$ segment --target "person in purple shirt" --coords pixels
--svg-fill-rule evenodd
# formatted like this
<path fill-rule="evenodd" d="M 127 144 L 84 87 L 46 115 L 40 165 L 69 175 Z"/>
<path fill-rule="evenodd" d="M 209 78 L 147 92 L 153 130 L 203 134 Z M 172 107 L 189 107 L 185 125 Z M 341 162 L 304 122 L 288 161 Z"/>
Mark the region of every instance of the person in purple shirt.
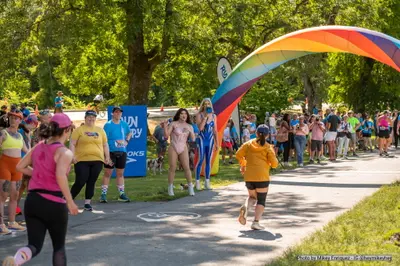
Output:
<path fill-rule="evenodd" d="M 57 113 L 52 118 L 48 127 L 43 127 L 41 133 L 41 137 L 48 140 L 41 142 L 28 152 L 24 158 L 17 164 L 17 170 L 32 177 L 29 183 L 28 194 L 25 203 L 24 211 L 26 222 L 28 237 L 28 245 L 19 249 L 15 255 L 7 257 L 3 262 L 3 265 L 21 265 L 27 262 L 40 253 L 44 242 L 46 231 L 49 231 L 53 246 L 53 255 L 52 264 L 58 266 L 67 265 L 66 259 L 65 242 L 68 220 L 68 210 L 71 215 L 78 215 L 78 207 L 74 202 L 71 195 L 68 184 L 68 175 L 73 157 L 73 153 L 65 147 L 64 143 L 68 140 L 72 131 L 73 125 L 68 116 L 62 113 Z"/>

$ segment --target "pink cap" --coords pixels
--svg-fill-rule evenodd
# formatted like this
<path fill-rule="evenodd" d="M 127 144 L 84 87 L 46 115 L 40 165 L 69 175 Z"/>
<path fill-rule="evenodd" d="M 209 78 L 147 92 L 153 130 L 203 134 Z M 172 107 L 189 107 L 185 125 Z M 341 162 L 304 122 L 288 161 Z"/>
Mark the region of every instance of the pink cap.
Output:
<path fill-rule="evenodd" d="M 68 116 L 66 114 L 62 113 L 57 113 L 51 118 L 51 122 L 56 122 L 58 124 L 59 128 L 66 128 L 70 126 L 71 126 L 72 122 Z"/>

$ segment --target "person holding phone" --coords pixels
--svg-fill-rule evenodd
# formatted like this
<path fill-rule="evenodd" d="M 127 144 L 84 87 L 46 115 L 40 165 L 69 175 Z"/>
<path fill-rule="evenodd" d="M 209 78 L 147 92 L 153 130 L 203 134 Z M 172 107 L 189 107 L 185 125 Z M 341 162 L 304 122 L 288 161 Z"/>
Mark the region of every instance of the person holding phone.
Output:
<path fill-rule="evenodd" d="M 197 139 L 198 143 L 198 160 L 196 166 L 196 189 L 201 190 L 200 180 L 200 176 L 204 160 L 205 162 L 205 183 L 204 185 L 205 189 L 211 189 L 210 181 L 211 171 L 213 152 L 218 151 L 219 147 L 217 129 L 217 125 L 216 116 L 213 109 L 211 99 L 205 98 L 202 102 L 200 106 L 200 110 L 196 116 L 196 122 L 199 129 L 199 134 Z"/>
<path fill-rule="evenodd" d="M 195 141 L 195 136 L 193 128 L 191 124 L 190 116 L 187 110 L 183 108 L 180 108 L 175 115 L 172 122 L 168 126 L 167 122 L 162 123 L 165 139 L 171 138 L 171 143 L 168 152 L 169 165 L 170 165 L 168 176 L 168 192 L 169 196 L 174 196 L 174 188 L 173 184 L 178 160 L 178 158 L 181 163 L 188 183 L 188 187 L 189 195 L 193 196 L 195 195 L 192 182 L 192 174 L 190 168 L 188 147 L 187 143 L 189 138 L 193 141 Z"/>

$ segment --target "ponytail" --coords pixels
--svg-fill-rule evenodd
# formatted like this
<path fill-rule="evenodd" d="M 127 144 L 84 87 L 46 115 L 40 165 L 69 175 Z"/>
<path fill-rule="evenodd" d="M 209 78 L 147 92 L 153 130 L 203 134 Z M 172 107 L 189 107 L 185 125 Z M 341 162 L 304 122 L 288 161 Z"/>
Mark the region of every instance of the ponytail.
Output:
<path fill-rule="evenodd" d="M 48 139 L 50 137 L 55 137 L 62 136 L 62 135 L 67 128 L 59 128 L 59 127 L 58 123 L 52 121 L 48 124 L 44 124 L 42 123 L 39 128 L 39 136 L 44 139 Z"/>
<path fill-rule="evenodd" d="M 258 136 L 257 141 L 261 146 L 264 146 L 266 142 L 266 138 L 264 133 L 260 132 L 258 132 Z"/>

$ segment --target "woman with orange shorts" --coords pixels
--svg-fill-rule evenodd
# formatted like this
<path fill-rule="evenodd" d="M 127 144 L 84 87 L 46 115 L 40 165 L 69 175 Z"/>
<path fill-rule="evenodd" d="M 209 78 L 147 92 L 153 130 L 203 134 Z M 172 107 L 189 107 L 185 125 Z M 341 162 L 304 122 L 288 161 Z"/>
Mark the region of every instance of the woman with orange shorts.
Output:
<path fill-rule="evenodd" d="M 22 178 L 22 173 L 16 171 L 16 167 L 21 158 L 21 151 L 27 153 L 28 151 L 24 143 L 22 135 L 18 131 L 19 125 L 23 119 L 23 114 L 17 109 L 9 111 L 8 115 L 10 126 L 0 132 L 0 148 L 2 152 L 0 156 L 0 235 L 6 235 L 11 233 L 11 231 L 24 231 L 27 229 L 15 222 L 16 209 L 17 205 L 18 193 L 19 186 Z M 9 219 L 8 227 L 6 227 L 4 220 L 4 206 L 9 193 L 10 198 L 8 206 L 9 210 L 8 221 Z"/>

